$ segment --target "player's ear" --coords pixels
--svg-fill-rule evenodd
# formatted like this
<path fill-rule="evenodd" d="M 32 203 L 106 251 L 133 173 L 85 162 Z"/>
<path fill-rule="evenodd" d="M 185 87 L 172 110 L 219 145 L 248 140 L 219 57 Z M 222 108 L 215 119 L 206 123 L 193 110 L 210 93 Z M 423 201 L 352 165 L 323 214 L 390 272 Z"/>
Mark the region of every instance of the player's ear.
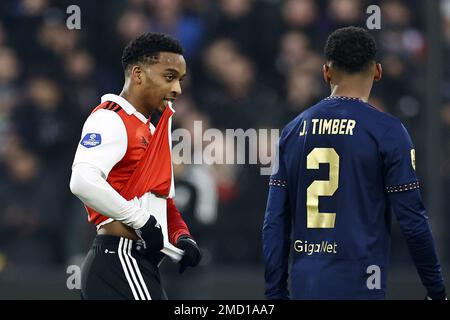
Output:
<path fill-rule="evenodd" d="M 133 66 L 130 72 L 130 76 L 132 80 L 133 81 L 138 84 L 141 84 L 142 82 L 142 77 L 143 75 L 141 67 L 137 65 L 136 65 L 134 66 Z"/>
<path fill-rule="evenodd" d="M 331 81 L 331 74 L 329 65 L 325 64 L 323 66 L 323 76 L 326 83 L 330 83 Z"/>
<path fill-rule="evenodd" d="M 380 81 L 382 77 L 382 67 L 380 63 L 376 63 L 375 65 L 374 80 L 375 81 Z"/>

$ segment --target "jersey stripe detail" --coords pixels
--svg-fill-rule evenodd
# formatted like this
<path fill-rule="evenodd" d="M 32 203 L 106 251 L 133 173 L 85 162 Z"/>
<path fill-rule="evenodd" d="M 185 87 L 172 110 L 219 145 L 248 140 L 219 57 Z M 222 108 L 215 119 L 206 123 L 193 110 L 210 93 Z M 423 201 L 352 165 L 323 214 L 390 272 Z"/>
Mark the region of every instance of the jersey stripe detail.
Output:
<path fill-rule="evenodd" d="M 387 194 L 388 193 L 393 193 L 417 189 L 420 187 L 418 181 L 407 184 L 400 185 L 394 186 L 390 186 L 386 187 Z"/>
<path fill-rule="evenodd" d="M 114 110 L 118 105 L 114 102 L 113 102 L 110 108 L 109 109 L 109 110 L 114 111 Z"/>
<path fill-rule="evenodd" d="M 114 102 L 111 101 L 107 102 L 105 107 L 102 108 L 104 109 L 116 112 L 116 113 L 122 109 L 121 106 Z"/>
<path fill-rule="evenodd" d="M 286 180 L 274 179 L 270 179 L 269 182 L 269 186 L 276 186 L 283 187 L 287 187 L 287 182 Z"/>
<path fill-rule="evenodd" d="M 122 109 L 121 106 L 116 104 L 116 106 L 111 110 L 117 113 L 118 112 Z"/>
<path fill-rule="evenodd" d="M 109 110 L 110 110 L 113 104 L 113 102 L 109 101 L 105 107 L 104 108 L 104 109 Z"/>

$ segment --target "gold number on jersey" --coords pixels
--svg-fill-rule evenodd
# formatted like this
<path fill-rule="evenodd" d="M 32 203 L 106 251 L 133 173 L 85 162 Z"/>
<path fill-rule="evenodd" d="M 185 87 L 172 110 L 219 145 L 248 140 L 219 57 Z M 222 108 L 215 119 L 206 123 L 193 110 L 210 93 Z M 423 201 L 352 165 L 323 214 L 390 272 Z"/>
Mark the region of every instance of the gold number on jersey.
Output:
<path fill-rule="evenodd" d="M 319 196 L 332 196 L 338 188 L 339 180 L 339 157 L 334 148 L 315 148 L 307 155 L 307 169 L 319 169 L 319 163 L 329 163 L 329 180 L 314 180 L 307 189 L 307 228 L 334 228 L 336 213 L 323 213 L 319 212 Z"/>

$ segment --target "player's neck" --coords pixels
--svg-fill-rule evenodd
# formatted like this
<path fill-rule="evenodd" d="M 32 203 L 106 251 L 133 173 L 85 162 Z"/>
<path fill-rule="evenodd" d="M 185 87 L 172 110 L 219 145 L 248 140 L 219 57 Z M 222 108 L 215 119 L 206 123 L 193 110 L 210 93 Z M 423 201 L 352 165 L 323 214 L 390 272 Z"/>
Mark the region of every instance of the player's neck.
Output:
<path fill-rule="evenodd" d="M 363 86 L 362 87 L 360 83 L 359 86 L 349 83 L 344 84 L 332 85 L 331 95 L 329 96 L 341 96 L 345 97 L 358 98 L 366 102 L 368 101 L 370 95 L 371 87 Z"/>
<path fill-rule="evenodd" d="M 124 88 L 120 94 L 121 97 L 125 99 L 139 112 L 147 118 L 150 116 L 150 112 L 144 107 L 141 104 L 140 99 L 137 99 L 125 89 Z"/>

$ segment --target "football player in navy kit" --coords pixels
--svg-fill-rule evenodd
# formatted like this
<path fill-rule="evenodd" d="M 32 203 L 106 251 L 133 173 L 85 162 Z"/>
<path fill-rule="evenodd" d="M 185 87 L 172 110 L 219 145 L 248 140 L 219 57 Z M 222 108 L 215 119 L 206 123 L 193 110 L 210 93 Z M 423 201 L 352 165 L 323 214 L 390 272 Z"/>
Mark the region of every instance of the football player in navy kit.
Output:
<path fill-rule="evenodd" d="M 323 68 L 324 79 L 331 85 L 331 95 L 303 112 L 283 129 L 279 142 L 278 171 L 271 176 L 268 199 L 263 230 L 263 246 L 265 262 L 266 297 L 270 299 L 385 299 L 389 261 L 391 211 L 393 211 L 406 238 L 412 257 L 430 299 L 444 299 L 446 294 L 440 267 L 426 213 L 419 190 L 419 182 L 415 172 L 415 150 L 407 131 L 399 120 L 372 107 L 368 101 L 373 82 L 381 79 L 382 71 L 381 65 L 376 62 L 376 44 L 369 32 L 361 28 L 348 27 L 337 30 L 330 35 L 325 46 L 326 63 Z M 288 258 L 292 248 L 291 293 L 287 289 L 288 267 Z M 372 281 L 369 277 L 376 272 L 379 279 Z"/>

